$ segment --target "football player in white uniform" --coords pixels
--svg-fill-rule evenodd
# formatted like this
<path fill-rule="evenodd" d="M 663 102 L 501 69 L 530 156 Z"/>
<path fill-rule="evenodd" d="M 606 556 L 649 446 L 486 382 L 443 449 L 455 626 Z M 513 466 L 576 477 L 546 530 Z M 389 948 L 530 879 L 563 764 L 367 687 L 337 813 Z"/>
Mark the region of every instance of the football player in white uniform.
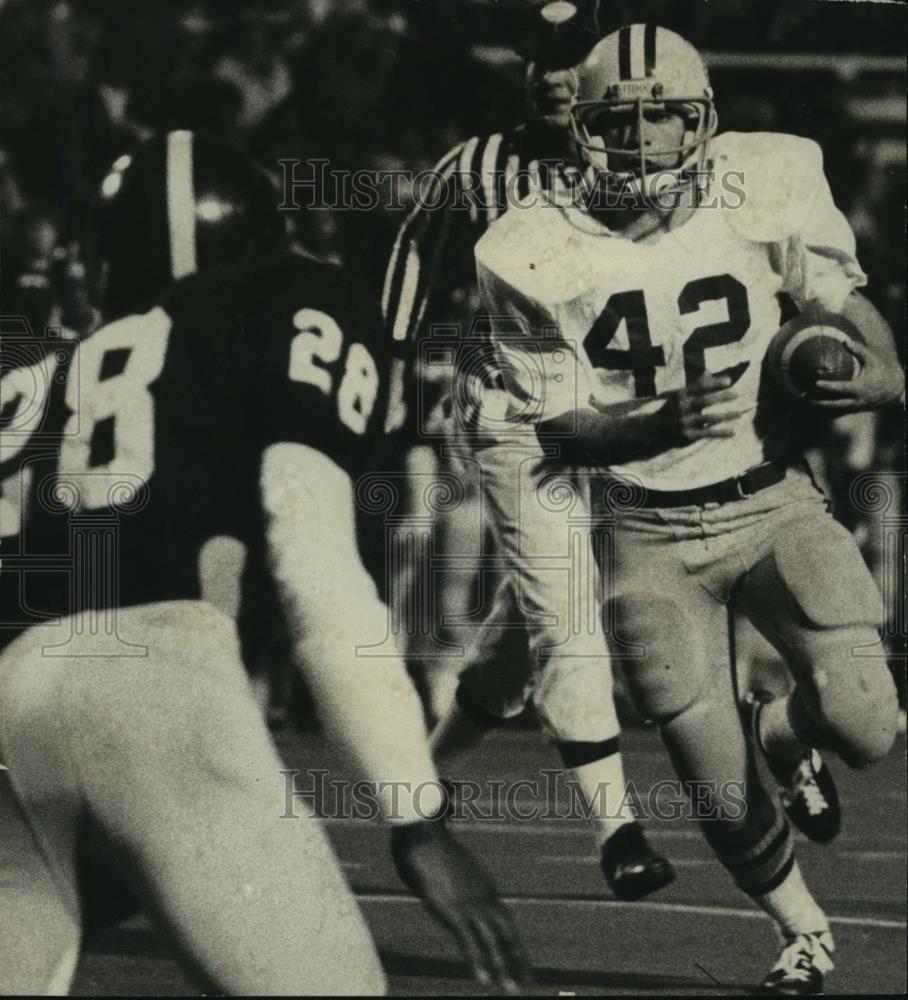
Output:
<path fill-rule="evenodd" d="M 568 512 L 559 506 L 527 505 L 520 528 L 512 531 L 517 485 L 512 481 L 513 449 L 490 447 L 483 435 L 474 435 L 470 416 L 455 406 L 455 419 L 463 436 L 453 435 L 446 450 L 470 468 L 479 468 L 486 519 L 492 529 L 509 578 L 499 590 L 458 685 L 456 696 L 431 735 L 434 756 L 442 764 L 480 739 L 501 720 L 520 713 L 531 696 L 544 729 L 578 785 L 597 830 L 602 870 L 613 893 L 622 900 L 636 900 L 667 885 L 674 877 L 670 864 L 651 849 L 631 807 L 619 747 L 619 726 L 611 689 L 611 667 L 598 613 L 600 602 L 594 587 L 581 597 L 572 583 L 570 547 L 565 548 Z M 417 206 L 401 227 L 388 265 L 383 302 L 386 323 L 392 335 L 399 390 L 407 356 L 416 354 L 418 339 L 430 339 L 423 317 L 430 315 L 443 280 L 474 281 L 472 249 L 477 240 L 517 203 L 545 191 L 571 187 L 566 171 L 578 174 L 571 156 L 568 113 L 576 84 L 575 68 L 601 36 L 595 2 L 567 4 L 535 0 L 526 8 L 527 32 L 518 48 L 527 61 L 527 90 L 532 113 L 527 123 L 490 135 L 473 137 L 452 150 L 437 165 L 446 195 L 444 203 Z M 461 371 L 468 383 L 485 346 L 467 337 Z M 589 546 L 580 546 L 592 579 L 596 573 Z"/>
<path fill-rule="evenodd" d="M 884 656 L 877 656 L 882 604 L 854 541 L 830 513 L 762 376 L 764 354 L 781 321 L 779 295 L 785 292 L 800 310 L 824 309 L 846 315 L 862 336 L 860 373 L 851 383 L 819 383 L 829 414 L 887 404 L 904 392 L 904 378 L 887 325 L 857 289 L 865 284 L 849 226 L 832 201 L 817 144 L 788 134 L 716 134 L 717 118 L 706 70 L 696 50 L 675 33 L 635 23 L 603 39 L 581 67 L 571 123 L 588 184 L 569 198 L 545 197 L 507 214 L 476 246 L 479 281 L 508 395 L 507 430 L 526 452 L 537 442 L 537 458 L 519 466 L 521 512 L 546 494 L 554 469 L 580 465 L 601 473 L 574 478 L 612 534 L 606 579 L 613 636 L 631 658 L 626 674 L 641 714 L 657 722 L 681 780 L 714 783 L 703 833 L 738 885 L 774 919 L 783 937 L 782 956 L 761 987 L 772 993 L 816 993 L 832 963 L 828 922 L 800 877 L 787 820 L 761 786 L 745 728 L 790 796 L 789 815 L 814 839 L 827 839 L 837 824 L 831 779 L 814 748 L 833 750 L 851 767 L 866 766 L 887 754 L 896 733 L 897 699 Z M 792 696 L 749 709 L 742 727 L 729 662 L 729 609 L 745 614 L 784 656 L 797 682 Z M 739 781 L 747 788 L 744 815 L 729 807 L 721 792 Z"/>

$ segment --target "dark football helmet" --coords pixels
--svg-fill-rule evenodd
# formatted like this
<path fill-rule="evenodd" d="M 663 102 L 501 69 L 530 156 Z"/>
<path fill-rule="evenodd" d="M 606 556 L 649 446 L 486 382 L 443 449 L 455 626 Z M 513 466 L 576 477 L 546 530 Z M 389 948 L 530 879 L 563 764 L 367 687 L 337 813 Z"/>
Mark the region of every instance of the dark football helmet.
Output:
<path fill-rule="evenodd" d="M 241 149 L 216 138 L 181 130 L 147 140 L 132 153 L 118 158 L 102 182 L 93 215 L 90 237 L 90 261 L 97 300 L 105 320 L 149 308 L 173 282 L 198 271 L 221 268 L 288 248 L 287 229 L 278 207 L 279 194 L 265 173 Z"/>

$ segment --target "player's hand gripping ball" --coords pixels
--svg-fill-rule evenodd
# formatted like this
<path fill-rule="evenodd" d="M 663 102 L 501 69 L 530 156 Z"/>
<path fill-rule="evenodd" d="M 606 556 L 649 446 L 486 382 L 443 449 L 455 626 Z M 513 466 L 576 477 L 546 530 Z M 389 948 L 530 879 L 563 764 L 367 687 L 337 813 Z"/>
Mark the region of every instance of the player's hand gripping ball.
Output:
<path fill-rule="evenodd" d="M 796 399 L 807 400 L 824 399 L 823 391 L 816 386 L 819 381 L 853 381 L 861 372 L 861 363 L 853 348 L 856 342 L 863 343 L 863 339 L 855 326 L 845 317 L 835 313 L 808 309 L 782 326 L 771 342 L 767 354 L 767 364 L 785 391 Z"/>

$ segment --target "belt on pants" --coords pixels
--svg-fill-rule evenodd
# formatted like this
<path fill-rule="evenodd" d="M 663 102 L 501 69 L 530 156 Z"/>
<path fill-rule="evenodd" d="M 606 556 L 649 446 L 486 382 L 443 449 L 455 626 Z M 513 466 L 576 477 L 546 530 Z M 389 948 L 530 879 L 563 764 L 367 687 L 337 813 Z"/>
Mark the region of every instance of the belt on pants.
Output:
<path fill-rule="evenodd" d="M 782 481 L 786 474 L 786 467 L 773 462 L 769 462 L 754 467 L 742 475 L 704 486 L 685 490 L 660 491 L 641 487 L 637 484 L 626 483 L 636 493 L 632 506 L 638 508 L 665 508 L 729 503 L 742 500 Z"/>

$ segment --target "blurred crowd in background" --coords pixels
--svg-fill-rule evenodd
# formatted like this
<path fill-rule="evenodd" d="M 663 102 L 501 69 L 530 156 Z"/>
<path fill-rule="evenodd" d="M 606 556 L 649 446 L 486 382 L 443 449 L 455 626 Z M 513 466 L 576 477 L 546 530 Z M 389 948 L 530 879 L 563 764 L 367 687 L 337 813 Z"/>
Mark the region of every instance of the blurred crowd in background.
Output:
<path fill-rule="evenodd" d="M 235 138 L 276 175 L 280 158 L 328 159 L 333 169 L 409 170 L 429 168 L 458 140 L 518 122 L 524 114 L 523 69 L 510 47 L 525 0 L 263 0 L 241 4 L 219 0 L 0 0 L 0 195 L 7 269 L 23 254 L 39 256 L 80 243 L 91 198 L 106 168 L 141 137 L 171 127 L 201 128 Z M 806 134 L 822 143 L 832 190 L 858 233 L 862 261 L 874 280 L 870 293 L 892 322 L 903 323 L 905 140 L 904 14 L 885 5 L 771 0 L 601 0 L 600 21 L 606 31 L 628 20 L 652 20 L 678 30 L 713 58 L 712 73 L 723 129 L 770 129 Z M 301 239 L 313 250 L 355 264 L 373 276 L 381 271 L 403 210 L 381 212 L 304 212 L 295 220 Z M 811 63 L 785 62 L 785 53 L 808 53 Z"/>
<path fill-rule="evenodd" d="M 93 195 L 108 165 L 148 134 L 172 127 L 198 128 L 236 139 L 279 179 L 281 158 L 330 160 L 331 170 L 420 171 L 468 135 L 500 129 L 524 117 L 523 67 L 512 49 L 522 0 L 257 0 L 241 4 L 218 0 L 0 0 L 0 188 L 2 312 L 27 316 L 35 330 L 52 321 L 83 334 L 93 322 L 85 276 L 85 226 Z M 906 185 L 905 8 L 887 4 L 762 0 L 601 0 L 600 19 L 605 31 L 630 21 L 654 21 L 681 32 L 708 56 L 722 129 L 791 131 L 820 141 L 833 194 L 856 231 L 861 262 L 871 278 L 867 294 L 891 323 L 903 352 L 905 340 L 905 191 Z M 887 530 L 880 519 L 900 513 L 904 460 L 900 413 L 883 413 L 835 422 L 815 456 L 822 475 L 841 496 L 838 513 L 860 537 L 869 560 L 884 577 Z M 288 213 L 299 241 L 313 252 L 355 268 L 377 288 L 406 205 L 406 185 L 401 206 L 368 212 L 340 212 L 317 208 Z M 883 511 L 866 511 L 846 497 L 857 475 L 868 470 L 888 472 L 897 499 Z M 891 635 L 897 646 L 905 626 L 904 589 L 889 579 Z M 452 289 L 451 319 L 463 318 L 473 303 Z"/>

